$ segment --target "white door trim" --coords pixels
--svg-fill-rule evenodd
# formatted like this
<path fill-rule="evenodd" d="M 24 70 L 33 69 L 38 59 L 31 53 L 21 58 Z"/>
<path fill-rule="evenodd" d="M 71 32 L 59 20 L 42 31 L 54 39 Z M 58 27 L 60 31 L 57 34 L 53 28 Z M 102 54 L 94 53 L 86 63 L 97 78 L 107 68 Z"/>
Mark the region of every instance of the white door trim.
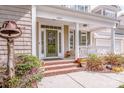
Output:
<path fill-rule="evenodd" d="M 34 5 L 32 5 L 32 55 L 36 56 L 36 6 Z"/>
<path fill-rule="evenodd" d="M 62 30 L 57 30 L 57 40 L 58 38 L 57 42 L 58 46 L 57 44 L 58 50 L 57 54 L 58 52 L 57 56 L 53 57 L 47 57 L 46 54 L 46 46 L 47 48 L 46 43 L 46 31 L 48 30 L 52 30 L 54 29 L 42 28 L 41 29 L 41 25 L 40 23 L 40 27 L 39 31 L 40 29 L 39 34 L 39 43 L 40 41 L 39 50 L 39 58 L 42 59 L 46 59 L 59 58 L 63 58 L 64 56 L 64 52 L 63 54 L 64 49 L 63 45 L 64 46 L 63 42 L 64 44 L 64 40 L 63 36 L 64 38 L 64 32 L 62 27 Z M 41 53 L 41 48 L 42 50 L 41 46 L 42 48 L 41 36 L 41 32 L 44 32 L 44 54 Z M 61 32 L 61 53 L 59 53 L 59 32 Z"/>

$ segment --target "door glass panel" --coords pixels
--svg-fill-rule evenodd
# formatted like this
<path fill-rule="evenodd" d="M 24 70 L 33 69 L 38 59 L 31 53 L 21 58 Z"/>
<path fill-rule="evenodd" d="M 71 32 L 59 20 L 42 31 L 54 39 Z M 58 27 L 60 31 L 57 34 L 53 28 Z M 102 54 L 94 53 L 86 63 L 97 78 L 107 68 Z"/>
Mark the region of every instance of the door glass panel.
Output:
<path fill-rule="evenodd" d="M 57 31 L 55 30 L 47 30 L 46 35 L 46 46 L 47 44 L 46 49 L 47 49 L 46 56 L 48 57 L 57 56 L 57 49 L 58 51 L 57 46 Z"/>
<path fill-rule="evenodd" d="M 61 32 L 59 32 L 59 53 L 61 53 Z"/>
<path fill-rule="evenodd" d="M 43 55 L 44 51 L 44 32 L 41 32 L 41 52 Z"/>
<path fill-rule="evenodd" d="M 74 47 L 74 31 L 70 31 L 70 49 L 73 49 Z"/>

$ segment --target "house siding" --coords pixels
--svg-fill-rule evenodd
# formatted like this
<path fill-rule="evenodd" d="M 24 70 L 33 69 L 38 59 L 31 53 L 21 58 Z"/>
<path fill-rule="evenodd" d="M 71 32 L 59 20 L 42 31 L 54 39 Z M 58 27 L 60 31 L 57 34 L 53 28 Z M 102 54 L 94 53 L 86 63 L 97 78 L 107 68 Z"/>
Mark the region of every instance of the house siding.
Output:
<path fill-rule="evenodd" d="M 31 11 L 31 6 L 23 5 L 22 6 L 16 5 L 7 6 L 6 4 L 6 6 L 4 5 L 2 6 L 1 4 L 0 9 L 0 27 L 1 27 L 3 22 L 9 20 L 14 20 L 21 29 L 22 31 L 22 36 L 14 40 L 15 41 L 14 44 L 15 53 L 22 53 L 31 54 L 32 50 L 32 34 L 31 36 L 32 32 L 31 34 L 32 28 L 32 21 L 31 14 L 32 16 Z M 7 56 L 6 57 L 7 53 L 7 47 L 6 45 L 7 43 L 5 39 L 0 38 L 0 60 L 5 60 Z"/>

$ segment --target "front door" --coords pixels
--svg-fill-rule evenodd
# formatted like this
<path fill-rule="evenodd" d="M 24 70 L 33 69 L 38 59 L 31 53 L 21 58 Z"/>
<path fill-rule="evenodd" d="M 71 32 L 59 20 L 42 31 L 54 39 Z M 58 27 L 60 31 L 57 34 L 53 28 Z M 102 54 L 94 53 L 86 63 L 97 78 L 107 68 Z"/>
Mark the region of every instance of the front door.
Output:
<path fill-rule="evenodd" d="M 46 57 L 54 57 L 58 56 L 58 51 L 57 38 L 57 30 L 47 30 L 46 33 Z"/>

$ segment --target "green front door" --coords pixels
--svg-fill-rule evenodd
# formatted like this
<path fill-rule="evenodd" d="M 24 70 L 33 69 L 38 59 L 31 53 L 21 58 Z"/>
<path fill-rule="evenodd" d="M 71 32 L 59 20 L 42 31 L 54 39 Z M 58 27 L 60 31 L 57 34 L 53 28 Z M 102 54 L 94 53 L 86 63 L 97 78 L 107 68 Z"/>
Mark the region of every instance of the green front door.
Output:
<path fill-rule="evenodd" d="M 55 30 L 47 30 L 46 33 L 46 56 L 49 57 L 54 57 L 58 56 L 58 51 L 57 38 L 57 31 Z"/>

